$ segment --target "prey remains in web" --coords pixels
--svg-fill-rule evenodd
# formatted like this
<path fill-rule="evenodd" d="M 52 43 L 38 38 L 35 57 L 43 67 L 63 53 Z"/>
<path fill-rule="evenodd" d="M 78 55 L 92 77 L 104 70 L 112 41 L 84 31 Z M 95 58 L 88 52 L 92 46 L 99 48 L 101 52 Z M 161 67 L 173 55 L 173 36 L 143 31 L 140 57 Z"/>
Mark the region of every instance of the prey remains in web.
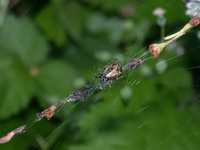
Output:
<path fill-rule="evenodd" d="M 15 135 L 24 133 L 30 126 L 35 123 L 39 121 L 43 118 L 45 117 L 49 120 L 54 116 L 56 111 L 61 106 L 68 102 L 80 101 L 88 99 L 94 92 L 104 89 L 105 86 L 112 83 L 112 81 L 117 80 L 124 77 L 122 73 L 126 70 L 133 70 L 140 66 L 143 62 L 148 59 L 141 60 L 143 59 L 139 58 L 138 59 L 134 59 L 129 61 L 126 65 L 122 67 L 122 62 L 112 63 L 106 66 L 103 71 L 102 73 L 98 73 L 93 80 L 91 85 L 86 85 L 85 88 L 79 90 L 75 90 L 67 97 L 57 102 L 48 108 L 44 110 L 40 113 L 37 113 L 36 116 L 35 120 L 31 123 L 30 122 L 31 125 L 25 125 L 21 126 L 10 132 L 7 135 L 0 138 L 0 144 L 6 143 L 10 141 Z M 200 18 L 196 17 L 192 17 L 190 21 L 179 31 L 173 34 L 166 37 L 164 37 L 164 42 L 160 43 L 154 43 L 149 46 L 149 50 L 147 54 L 146 52 L 145 55 L 149 54 L 149 53 L 153 56 L 150 58 L 155 58 L 159 56 L 163 49 L 165 47 L 169 44 L 173 42 L 185 34 L 187 30 L 200 24 Z M 94 85 L 94 81 L 98 78 L 100 79 L 98 83 Z"/>

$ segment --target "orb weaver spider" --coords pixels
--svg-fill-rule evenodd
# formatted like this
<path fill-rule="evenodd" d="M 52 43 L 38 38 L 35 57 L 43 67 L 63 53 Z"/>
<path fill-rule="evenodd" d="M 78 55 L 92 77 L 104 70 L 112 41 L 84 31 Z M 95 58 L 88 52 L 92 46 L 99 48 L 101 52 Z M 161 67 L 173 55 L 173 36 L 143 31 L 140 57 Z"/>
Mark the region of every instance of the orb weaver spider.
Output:
<path fill-rule="evenodd" d="M 112 81 L 112 80 L 116 80 L 120 78 L 122 73 L 122 71 L 121 62 L 116 62 L 118 63 L 111 64 L 107 66 L 104 67 L 104 72 L 102 73 L 97 73 L 99 74 L 95 75 L 95 79 L 92 81 L 92 85 L 97 78 L 101 79 L 100 80 L 100 83 L 103 85 L 108 83 Z"/>

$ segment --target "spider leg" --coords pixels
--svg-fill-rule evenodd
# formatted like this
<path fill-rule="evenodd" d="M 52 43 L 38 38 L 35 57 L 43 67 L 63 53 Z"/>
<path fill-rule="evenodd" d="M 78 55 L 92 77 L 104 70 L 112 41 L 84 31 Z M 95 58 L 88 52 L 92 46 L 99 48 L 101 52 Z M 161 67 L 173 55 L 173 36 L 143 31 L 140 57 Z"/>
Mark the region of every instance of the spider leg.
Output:
<path fill-rule="evenodd" d="M 124 76 L 120 76 L 114 79 L 117 80 L 123 78 L 124 78 Z"/>
<path fill-rule="evenodd" d="M 99 73 L 97 74 L 96 74 L 94 79 L 92 80 L 92 84 L 94 84 L 95 80 L 98 78 L 102 78 L 103 74 Z"/>

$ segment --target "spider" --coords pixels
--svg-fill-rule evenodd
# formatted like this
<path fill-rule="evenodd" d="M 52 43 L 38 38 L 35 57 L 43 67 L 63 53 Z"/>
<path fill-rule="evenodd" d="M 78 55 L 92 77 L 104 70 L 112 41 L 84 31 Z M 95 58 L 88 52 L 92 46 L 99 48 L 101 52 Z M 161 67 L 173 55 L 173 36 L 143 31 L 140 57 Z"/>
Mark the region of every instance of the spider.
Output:
<path fill-rule="evenodd" d="M 94 81 L 98 78 L 100 78 L 100 82 L 101 84 L 105 84 L 113 80 L 115 80 L 119 79 L 122 73 L 122 71 L 121 62 L 116 62 L 118 63 L 111 64 L 105 67 L 104 70 L 103 75 L 102 73 L 98 73 L 95 77 L 95 79 L 91 82 L 94 83 Z"/>

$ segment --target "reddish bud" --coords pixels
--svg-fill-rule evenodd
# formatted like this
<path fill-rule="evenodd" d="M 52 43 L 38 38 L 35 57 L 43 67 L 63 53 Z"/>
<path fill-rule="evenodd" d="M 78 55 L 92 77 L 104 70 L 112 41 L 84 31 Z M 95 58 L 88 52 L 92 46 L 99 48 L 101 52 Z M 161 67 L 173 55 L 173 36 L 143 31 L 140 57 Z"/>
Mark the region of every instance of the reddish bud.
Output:
<path fill-rule="evenodd" d="M 152 55 L 154 58 L 158 57 L 160 53 L 162 50 L 162 48 L 157 44 L 152 44 L 149 46 L 149 50 Z"/>
<path fill-rule="evenodd" d="M 196 17 L 192 17 L 190 21 L 189 20 L 189 24 L 193 27 L 196 26 L 200 24 L 200 18 Z"/>

